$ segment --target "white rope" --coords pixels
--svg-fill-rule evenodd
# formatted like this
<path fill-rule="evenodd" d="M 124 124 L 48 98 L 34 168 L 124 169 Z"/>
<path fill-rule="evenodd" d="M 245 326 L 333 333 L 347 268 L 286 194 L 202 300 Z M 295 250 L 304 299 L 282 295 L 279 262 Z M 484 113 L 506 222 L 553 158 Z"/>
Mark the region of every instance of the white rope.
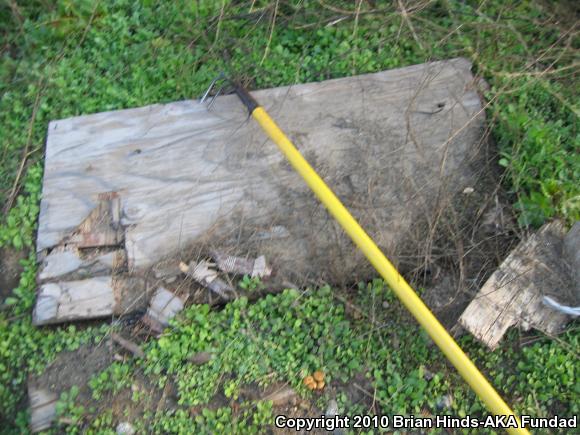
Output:
<path fill-rule="evenodd" d="M 553 299 L 548 296 L 544 296 L 543 299 L 544 304 L 554 309 L 566 314 L 576 317 L 580 316 L 580 307 L 570 307 L 562 305 L 557 302 Z"/>

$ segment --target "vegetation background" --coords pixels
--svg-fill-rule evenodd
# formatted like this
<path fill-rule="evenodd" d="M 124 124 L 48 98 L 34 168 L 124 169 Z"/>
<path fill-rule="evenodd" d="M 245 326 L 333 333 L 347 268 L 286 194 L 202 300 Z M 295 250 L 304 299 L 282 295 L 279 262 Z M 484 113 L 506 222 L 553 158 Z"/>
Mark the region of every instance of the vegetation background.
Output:
<path fill-rule="evenodd" d="M 41 189 L 43 148 L 48 122 L 53 119 L 198 97 L 218 71 L 226 70 L 245 79 L 253 89 L 341 77 L 458 56 L 470 58 L 476 72 L 491 85 L 486 97 L 488 121 L 498 148 L 498 165 L 504 168 L 501 184 L 508 191 L 521 228 L 533 228 L 556 216 L 572 223 L 580 218 L 580 135 L 578 129 L 579 11 L 574 2 L 417 0 L 380 1 L 278 0 L 258 1 L 210 0 L 158 2 L 150 0 L 0 0 L 0 201 L 4 206 L 0 222 L 1 261 L 17 270 L 20 278 L 13 285 L 5 284 L 0 295 L 0 433 L 27 432 L 26 377 L 39 372 L 62 351 L 103 340 L 111 326 L 32 328 L 30 319 L 35 290 L 34 238 Z M 209 403 L 217 389 L 235 401 L 242 384 L 286 381 L 310 398 L 300 383 L 300 373 L 323 366 L 331 378 L 347 383 L 356 373 L 364 372 L 379 410 L 388 413 L 438 412 L 441 398 L 451 396 L 450 412 L 460 415 L 483 413 L 482 406 L 403 312 L 381 281 L 360 285 L 359 306 L 373 306 L 373 323 L 349 317 L 329 288 L 269 297 L 252 306 L 242 299 L 215 313 L 201 306 L 190 307 L 162 340 L 147 345 L 144 361 L 114 364 L 91 380 L 93 408 L 79 404 L 77 388 L 63 395 L 59 404 L 60 426 L 54 431 L 108 433 L 122 416 L 98 404 L 130 386 L 136 374 L 150 377 L 159 387 L 174 378 L 180 403 L 177 408 L 152 412 L 143 406 L 135 423 L 162 433 L 186 431 L 194 423 L 201 432 L 250 427 L 259 433 L 272 416 L 271 405 L 250 405 L 235 414 L 229 406 L 204 411 L 191 421 L 188 408 Z M 499 351 L 488 352 L 465 336 L 461 343 L 518 412 L 540 415 L 579 414 L 578 328 L 573 325 L 559 337 L 512 332 Z M 223 356 L 199 369 L 183 363 L 191 353 L 209 346 Z M 336 396 L 344 413 L 367 412 L 345 394 Z M 236 332 L 244 323 L 257 331 L 253 340 L 240 340 Z M 262 355 L 261 364 L 240 364 L 239 355 Z M 313 332 L 329 338 L 326 344 L 310 343 Z M 328 397 L 322 396 L 311 399 L 323 409 Z M 291 323 L 293 333 L 281 333 Z M 385 302 L 390 308 L 375 312 Z"/>

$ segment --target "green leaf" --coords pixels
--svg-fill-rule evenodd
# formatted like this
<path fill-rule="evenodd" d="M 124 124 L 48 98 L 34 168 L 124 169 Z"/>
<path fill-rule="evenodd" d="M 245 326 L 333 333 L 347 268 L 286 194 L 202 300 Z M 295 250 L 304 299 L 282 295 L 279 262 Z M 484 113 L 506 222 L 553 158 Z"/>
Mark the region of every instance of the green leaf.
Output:
<path fill-rule="evenodd" d="M 14 297 L 7 297 L 4 302 L 4 304 L 10 306 L 10 305 L 14 305 L 18 303 L 19 299 Z"/>
<path fill-rule="evenodd" d="M 20 235 L 21 234 L 17 234 L 13 237 L 12 242 L 13 246 L 18 250 L 22 249 L 23 245 L 22 239 Z"/>

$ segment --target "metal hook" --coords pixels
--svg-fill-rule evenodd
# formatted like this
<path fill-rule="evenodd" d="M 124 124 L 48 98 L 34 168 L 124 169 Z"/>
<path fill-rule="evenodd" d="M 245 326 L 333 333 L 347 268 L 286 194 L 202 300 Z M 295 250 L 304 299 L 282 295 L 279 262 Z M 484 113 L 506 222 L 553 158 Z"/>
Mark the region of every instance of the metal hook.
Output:
<path fill-rule="evenodd" d="M 204 102 L 207 98 L 213 88 L 218 81 L 225 78 L 226 77 L 224 73 L 225 72 L 220 72 L 219 75 L 214 78 L 210 84 L 208 88 L 200 100 L 200 104 L 204 103 Z M 211 100 L 210 105 L 211 107 L 211 105 L 215 99 L 215 95 Z M 220 93 L 223 88 L 223 87 L 218 90 L 218 94 Z"/>
<path fill-rule="evenodd" d="M 200 104 L 204 103 L 212 90 L 216 85 L 219 80 L 224 80 L 224 82 L 214 95 L 212 96 L 211 100 L 207 106 L 207 110 L 210 110 L 216 99 L 228 85 L 231 85 L 233 92 L 235 92 L 251 114 L 258 105 L 258 104 L 243 86 L 240 82 L 234 81 L 227 77 L 225 73 L 222 70 L 212 81 L 203 96 L 200 100 Z"/>
<path fill-rule="evenodd" d="M 214 103 L 216 99 L 221 93 L 224 88 L 224 86 L 221 86 L 212 98 L 209 103 L 207 107 L 208 110 L 210 110 Z"/>

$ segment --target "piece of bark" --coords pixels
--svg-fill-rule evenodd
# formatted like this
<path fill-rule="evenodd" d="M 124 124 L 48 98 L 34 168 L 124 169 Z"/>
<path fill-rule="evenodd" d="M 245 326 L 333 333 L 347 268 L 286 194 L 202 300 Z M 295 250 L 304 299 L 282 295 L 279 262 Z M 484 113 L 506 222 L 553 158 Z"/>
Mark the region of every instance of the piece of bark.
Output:
<path fill-rule="evenodd" d="M 38 291 L 36 304 L 32 316 L 34 325 L 42 325 L 75 320 L 98 318 L 114 315 L 123 315 L 140 309 L 146 302 L 146 284 L 143 279 L 132 277 L 122 277 L 103 276 L 75 281 L 64 281 L 42 284 Z"/>
<path fill-rule="evenodd" d="M 46 389 L 37 388 L 33 384 L 29 382 L 28 387 L 28 392 L 30 408 L 30 428 L 31 432 L 36 433 L 49 428 L 56 417 L 56 405 L 58 398 L 56 394 Z"/>
<path fill-rule="evenodd" d="M 97 251 L 89 254 L 82 255 L 78 248 L 69 246 L 65 248 L 56 249 L 52 251 L 43 259 L 38 276 L 39 282 L 45 282 L 51 280 L 63 279 L 70 280 L 77 280 L 93 276 L 110 274 L 114 271 L 124 267 L 126 260 L 125 252 L 121 249 L 105 252 L 101 252 Z"/>
<path fill-rule="evenodd" d="M 222 253 L 213 249 L 211 254 L 216 263 L 216 266 L 222 271 L 226 273 L 230 273 L 242 275 L 249 275 L 253 277 L 265 278 L 271 275 L 271 269 L 267 264 L 265 256 L 262 255 L 254 259 L 248 258 L 238 257 Z"/>
<path fill-rule="evenodd" d="M 142 349 L 135 343 L 131 341 L 124 338 L 118 334 L 112 331 L 111 335 L 111 339 L 118 344 L 135 355 L 135 356 L 142 359 L 145 355 Z"/>
<path fill-rule="evenodd" d="M 560 221 L 545 224 L 538 232 L 519 244 L 492 275 L 480 290 L 459 319 L 460 325 L 489 347 L 494 350 L 510 326 L 518 325 L 526 330 L 532 327 L 550 334 L 558 333 L 571 318 L 543 304 L 543 298 L 547 293 L 551 295 L 563 295 L 569 292 L 571 281 L 568 269 L 562 259 L 562 249 L 564 234 L 564 226 Z"/>
<path fill-rule="evenodd" d="M 162 329 L 169 324 L 169 320 L 173 318 L 178 313 L 183 310 L 184 306 L 182 299 L 170 291 L 160 286 L 156 291 L 150 301 L 148 309 L 143 321 L 146 323 L 156 331 L 160 333 Z"/>
<path fill-rule="evenodd" d="M 224 299 L 229 299 L 233 291 L 233 288 L 219 277 L 217 271 L 212 268 L 213 264 L 207 261 L 203 260 L 198 262 L 192 262 L 188 265 L 182 262 L 180 266 L 181 271 L 191 277 L 200 284 L 218 295 Z"/>
<path fill-rule="evenodd" d="M 355 282 L 377 274 L 340 229 L 256 123 L 248 123 L 246 110 L 234 94 L 217 97 L 212 111 L 192 100 L 75 117 L 49 122 L 42 198 L 40 210 L 37 248 L 39 252 L 56 247 L 78 227 L 95 206 L 95 197 L 103 191 L 118 191 L 129 269 L 144 269 L 191 246 L 263 255 L 277 272 L 277 279 L 299 281 Z M 300 150 L 394 263 L 420 216 L 434 220 L 451 195 L 477 183 L 477 177 L 485 163 L 485 115 L 468 59 L 453 59 L 352 77 L 255 91 L 252 95 L 265 105 Z"/>

